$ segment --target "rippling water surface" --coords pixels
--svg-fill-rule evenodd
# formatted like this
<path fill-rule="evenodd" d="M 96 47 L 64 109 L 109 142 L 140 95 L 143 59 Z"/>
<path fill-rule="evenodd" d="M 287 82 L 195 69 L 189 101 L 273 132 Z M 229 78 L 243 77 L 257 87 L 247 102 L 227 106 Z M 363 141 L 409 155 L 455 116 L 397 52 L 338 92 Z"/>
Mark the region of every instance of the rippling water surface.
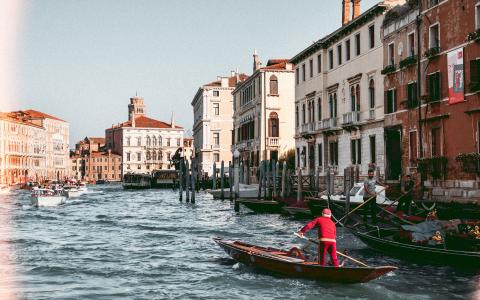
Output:
<path fill-rule="evenodd" d="M 347 231 L 339 229 L 339 249 L 349 248 L 352 255 L 373 265 L 390 264 L 401 266 L 398 271 L 367 284 L 343 285 L 278 277 L 255 271 L 230 259 L 211 239 L 217 235 L 264 245 L 288 248 L 300 242 L 291 234 L 305 222 L 278 215 L 257 215 L 244 210 L 235 214 L 231 202 L 214 200 L 207 194 L 197 194 L 197 204 L 179 203 L 177 193 L 162 190 L 124 191 L 117 185 L 90 187 L 91 192 L 61 207 L 35 209 L 29 206 L 29 194 L 21 191 L 12 195 L 0 196 L 0 215 L 4 221 L 0 242 L 0 256 L 9 258 L 18 275 L 9 284 L 10 292 L 22 299 L 275 299 L 477 299 L 480 282 L 478 275 L 449 268 L 417 265 L 386 257 L 369 249 Z"/>

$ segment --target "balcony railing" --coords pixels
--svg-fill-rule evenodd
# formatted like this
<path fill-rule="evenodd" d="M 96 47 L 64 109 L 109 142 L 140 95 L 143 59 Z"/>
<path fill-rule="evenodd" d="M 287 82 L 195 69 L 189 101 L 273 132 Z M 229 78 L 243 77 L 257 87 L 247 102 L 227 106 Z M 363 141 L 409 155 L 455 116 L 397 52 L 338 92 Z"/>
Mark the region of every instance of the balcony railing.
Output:
<path fill-rule="evenodd" d="M 270 137 L 268 138 L 267 139 L 267 146 L 270 147 L 278 147 L 280 146 L 279 142 L 279 138 L 277 137 Z"/>
<path fill-rule="evenodd" d="M 313 132 L 315 129 L 315 123 L 311 122 L 313 123 L 306 123 L 301 125 L 301 133 Z"/>
<path fill-rule="evenodd" d="M 358 123 L 360 120 L 360 112 L 356 111 L 351 111 L 353 112 L 350 112 L 343 114 L 343 124 L 349 124 Z"/>
<path fill-rule="evenodd" d="M 315 123 L 316 127 L 315 129 L 318 130 L 322 130 L 323 128 L 323 122 L 321 121 L 319 121 Z"/>
<path fill-rule="evenodd" d="M 337 118 L 328 118 L 330 119 L 326 119 L 322 120 L 323 125 L 323 129 L 328 129 L 337 127 Z"/>

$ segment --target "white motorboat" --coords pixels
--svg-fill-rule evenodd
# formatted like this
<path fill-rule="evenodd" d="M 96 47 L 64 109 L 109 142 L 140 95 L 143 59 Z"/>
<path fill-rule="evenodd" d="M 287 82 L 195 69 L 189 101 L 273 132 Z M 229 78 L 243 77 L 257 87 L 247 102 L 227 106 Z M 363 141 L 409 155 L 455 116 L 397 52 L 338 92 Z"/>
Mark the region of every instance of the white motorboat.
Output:
<path fill-rule="evenodd" d="M 244 185 L 246 184 L 239 184 L 239 198 L 257 198 L 258 196 L 258 191 L 259 187 L 258 184 Z M 207 192 L 211 194 L 215 199 L 220 199 L 221 197 L 221 189 L 217 189 L 213 190 L 207 190 Z M 230 188 L 225 188 L 224 191 L 224 197 L 226 198 L 230 198 Z M 232 189 L 232 194 L 233 192 L 232 198 L 234 195 L 234 186 Z M 262 198 L 263 196 L 263 189 L 262 191 Z"/>
<path fill-rule="evenodd" d="M 2 195 L 9 194 L 10 192 L 10 187 L 6 185 L 0 185 L 0 195 Z"/>
<path fill-rule="evenodd" d="M 66 197 L 60 192 L 51 189 L 47 189 L 35 188 L 31 196 L 31 205 L 35 207 L 52 207 L 60 205 L 65 203 L 66 199 Z"/>
<path fill-rule="evenodd" d="M 350 192 L 350 204 L 357 205 L 363 203 L 364 185 L 363 183 L 355 183 Z M 378 195 L 376 198 L 377 205 L 391 205 L 393 202 L 386 197 L 384 187 L 380 186 L 381 185 L 376 185 L 375 190 Z M 339 203 L 343 206 L 346 200 L 345 195 L 331 195 L 330 198 L 331 201 Z M 324 200 L 328 200 L 327 195 L 323 194 L 320 198 Z"/>
<path fill-rule="evenodd" d="M 83 193 L 77 186 L 73 185 L 68 185 L 63 187 L 64 194 L 69 198 L 78 197 Z"/>

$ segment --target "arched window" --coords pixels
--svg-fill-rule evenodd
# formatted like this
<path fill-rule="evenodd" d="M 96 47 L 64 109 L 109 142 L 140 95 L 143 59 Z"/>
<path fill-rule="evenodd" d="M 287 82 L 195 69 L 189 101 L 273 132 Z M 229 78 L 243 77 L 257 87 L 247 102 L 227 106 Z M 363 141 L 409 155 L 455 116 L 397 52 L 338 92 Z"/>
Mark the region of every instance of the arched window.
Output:
<path fill-rule="evenodd" d="M 273 95 L 278 95 L 278 80 L 276 76 L 274 75 L 273 74 L 270 78 L 270 94 Z"/>
<path fill-rule="evenodd" d="M 152 160 L 155 161 L 156 161 L 157 157 L 156 159 L 156 152 L 154 149 L 152 152 Z M 155 141 L 155 138 L 154 139 Z"/>
<path fill-rule="evenodd" d="M 137 137 L 137 146 L 141 146 L 141 137 Z"/>
<path fill-rule="evenodd" d="M 161 148 L 162 146 L 162 138 L 163 137 L 159 136 L 158 144 Z"/>
<path fill-rule="evenodd" d="M 275 112 L 271 112 L 269 116 L 269 136 L 272 137 L 279 137 L 279 123 L 278 114 Z"/>
<path fill-rule="evenodd" d="M 315 107 L 314 100 L 312 100 L 311 103 L 311 110 L 310 121 L 312 124 L 315 120 Z"/>
<path fill-rule="evenodd" d="M 153 146 L 157 146 L 157 139 L 154 135 L 153 138 Z"/>
<path fill-rule="evenodd" d="M 351 86 L 350 90 L 351 106 L 351 110 L 352 112 L 356 110 L 356 97 L 355 86 Z"/>
<path fill-rule="evenodd" d="M 158 160 L 161 161 L 163 160 L 163 155 L 161 151 L 159 151 L 158 154 Z"/>
<path fill-rule="evenodd" d="M 296 127 L 299 127 L 299 109 L 297 105 L 295 112 L 295 117 Z"/>
<path fill-rule="evenodd" d="M 146 160 L 150 160 L 151 159 L 151 155 L 150 151 L 147 151 L 146 154 Z"/>
<path fill-rule="evenodd" d="M 373 79 L 371 79 L 369 83 L 369 107 L 370 109 L 374 109 L 375 107 L 375 83 Z"/>
<path fill-rule="evenodd" d="M 131 138 L 129 137 L 127 137 L 126 141 L 126 145 L 129 146 L 131 145 Z"/>
<path fill-rule="evenodd" d="M 151 140 L 150 136 L 147 136 L 146 141 L 147 146 L 151 146 Z"/>
<path fill-rule="evenodd" d="M 307 115 L 308 117 L 307 120 L 309 124 L 311 121 L 311 103 L 312 102 L 308 101 L 308 113 Z"/>

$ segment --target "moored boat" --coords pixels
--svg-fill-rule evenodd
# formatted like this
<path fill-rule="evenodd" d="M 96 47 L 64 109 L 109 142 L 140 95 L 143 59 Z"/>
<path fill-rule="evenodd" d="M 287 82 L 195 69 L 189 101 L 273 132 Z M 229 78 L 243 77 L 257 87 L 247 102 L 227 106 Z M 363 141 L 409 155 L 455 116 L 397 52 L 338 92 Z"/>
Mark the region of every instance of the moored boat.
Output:
<path fill-rule="evenodd" d="M 60 192 L 55 190 L 49 189 L 43 189 L 37 188 L 33 190 L 31 197 L 31 205 L 35 207 L 52 207 L 60 205 L 65 203 L 66 199 L 66 197 Z"/>
<path fill-rule="evenodd" d="M 236 200 L 239 203 L 251 210 L 258 213 L 280 213 L 283 211 L 282 208 L 290 203 L 291 203 L 292 199 L 277 197 L 271 200 L 266 200 L 254 198 L 240 198 Z"/>
<path fill-rule="evenodd" d="M 322 266 L 315 262 L 311 262 L 301 258 L 290 256 L 288 251 L 273 248 L 269 248 L 253 245 L 238 241 L 231 241 L 220 238 L 215 238 L 214 241 L 228 254 L 234 259 L 241 263 L 266 271 L 290 277 L 301 278 L 332 282 L 345 283 L 357 283 L 368 282 L 397 269 L 393 266 L 367 267 L 342 267 Z"/>
<path fill-rule="evenodd" d="M 166 189 L 175 188 L 178 184 L 178 171 L 174 170 L 156 170 L 152 172 L 152 188 L 157 188 Z"/>
<path fill-rule="evenodd" d="M 151 187 L 151 175 L 147 174 L 133 174 L 129 173 L 131 174 L 125 174 L 123 178 L 123 188 L 126 189 L 150 189 Z"/>
<path fill-rule="evenodd" d="M 432 245 L 415 243 L 403 241 L 397 239 L 400 229 L 396 228 L 390 229 L 375 228 L 367 231 L 352 230 L 355 235 L 366 244 L 371 247 L 392 256 L 403 258 L 417 262 L 444 265 L 473 268 L 480 268 L 480 251 L 467 251 L 447 248 L 448 243 L 439 245 Z"/>
<path fill-rule="evenodd" d="M 254 199 L 258 198 L 258 184 L 244 185 L 246 184 L 239 184 L 239 193 L 238 197 L 244 199 Z M 215 199 L 220 199 L 221 197 L 221 189 L 215 189 L 213 190 L 207 190 L 207 192 L 211 194 L 214 198 Z M 225 199 L 230 198 L 230 189 L 225 187 L 224 192 L 224 197 Z M 232 193 L 234 193 L 234 189 L 232 186 Z M 263 192 L 262 190 L 261 197 L 263 197 Z M 232 199 L 234 196 L 234 194 L 232 194 Z"/>

